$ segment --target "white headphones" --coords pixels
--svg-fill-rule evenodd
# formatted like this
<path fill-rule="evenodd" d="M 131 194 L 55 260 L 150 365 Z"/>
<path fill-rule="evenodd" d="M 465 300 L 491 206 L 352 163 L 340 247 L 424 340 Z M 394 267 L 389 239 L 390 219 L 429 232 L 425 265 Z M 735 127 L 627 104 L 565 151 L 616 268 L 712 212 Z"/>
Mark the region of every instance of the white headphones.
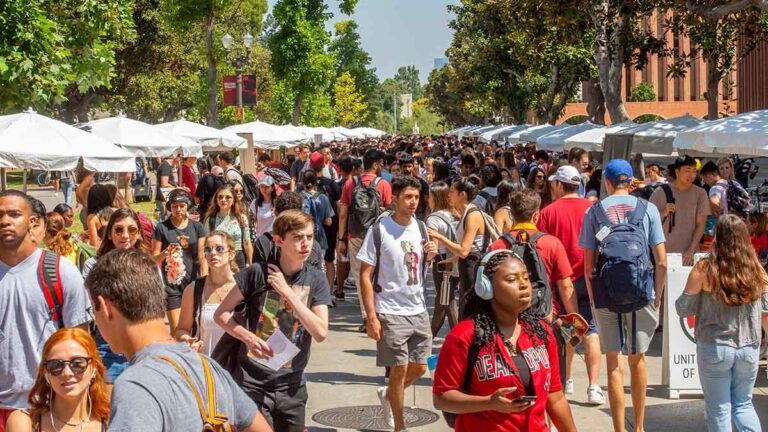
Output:
<path fill-rule="evenodd" d="M 486 266 L 492 257 L 500 253 L 506 253 L 516 258 L 521 259 L 514 252 L 508 249 L 499 249 L 487 253 L 482 258 L 478 265 L 476 275 L 474 289 L 477 296 L 485 300 L 491 300 L 493 297 L 493 285 L 491 279 L 484 274 L 485 265 Z"/>

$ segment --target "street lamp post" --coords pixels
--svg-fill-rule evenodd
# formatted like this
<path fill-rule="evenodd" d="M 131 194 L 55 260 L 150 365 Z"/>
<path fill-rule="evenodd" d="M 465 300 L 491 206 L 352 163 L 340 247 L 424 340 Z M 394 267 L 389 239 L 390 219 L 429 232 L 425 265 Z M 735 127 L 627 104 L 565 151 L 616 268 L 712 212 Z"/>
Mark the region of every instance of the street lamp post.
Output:
<path fill-rule="evenodd" d="M 234 41 L 232 35 L 226 34 L 222 37 L 222 42 L 226 52 L 228 62 L 235 68 L 236 78 L 237 115 L 238 122 L 243 123 L 242 77 L 243 69 L 248 63 L 250 57 L 253 38 L 250 34 L 246 34 L 243 38 L 243 45 L 245 49 L 244 54 L 241 50 L 231 49 Z"/>

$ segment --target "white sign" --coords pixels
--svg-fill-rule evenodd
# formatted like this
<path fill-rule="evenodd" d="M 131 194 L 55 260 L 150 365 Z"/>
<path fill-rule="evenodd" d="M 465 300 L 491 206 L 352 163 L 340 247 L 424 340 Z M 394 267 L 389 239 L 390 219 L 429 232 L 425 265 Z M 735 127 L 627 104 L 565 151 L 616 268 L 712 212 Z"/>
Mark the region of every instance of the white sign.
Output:
<path fill-rule="evenodd" d="M 662 384 L 668 386 L 669 392 L 667 396 L 671 399 L 678 399 L 682 395 L 701 395 L 702 391 L 697 364 L 696 346 L 694 336 L 695 317 L 679 318 L 675 306 L 675 302 L 682 294 L 692 267 L 682 266 L 682 254 L 667 254 L 668 267 L 667 282 L 665 293 L 664 316 L 664 331 Z"/>

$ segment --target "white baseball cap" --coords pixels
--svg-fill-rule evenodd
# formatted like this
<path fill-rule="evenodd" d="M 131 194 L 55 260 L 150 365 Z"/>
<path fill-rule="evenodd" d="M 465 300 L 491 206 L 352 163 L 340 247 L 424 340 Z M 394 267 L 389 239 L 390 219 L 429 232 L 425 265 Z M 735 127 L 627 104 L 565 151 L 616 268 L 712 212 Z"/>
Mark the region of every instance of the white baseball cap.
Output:
<path fill-rule="evenodd" d="M 566 165 L 559 167 L 555 174 L 549 177 L 548 181 L 559 181 L 566 184 L 579 185 L 581 181 L 581 176 L 577 169 L 570 165 Z"/>

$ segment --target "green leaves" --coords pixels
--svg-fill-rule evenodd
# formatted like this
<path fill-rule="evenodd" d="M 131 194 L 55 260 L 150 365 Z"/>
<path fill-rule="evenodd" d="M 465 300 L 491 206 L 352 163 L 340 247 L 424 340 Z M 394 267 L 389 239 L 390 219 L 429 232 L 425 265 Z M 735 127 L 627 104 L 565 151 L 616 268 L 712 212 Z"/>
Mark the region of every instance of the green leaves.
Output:
<path fill-rule="evenodd" d="M 349 72 L 343 72 L 334 85 L 333 93 L 337 124 L 350 128 L 358 126 L 365 120 L 366 116 L 367 105 L 364 100 L 364 96 L 357 90 L 354 80 Z"/>

